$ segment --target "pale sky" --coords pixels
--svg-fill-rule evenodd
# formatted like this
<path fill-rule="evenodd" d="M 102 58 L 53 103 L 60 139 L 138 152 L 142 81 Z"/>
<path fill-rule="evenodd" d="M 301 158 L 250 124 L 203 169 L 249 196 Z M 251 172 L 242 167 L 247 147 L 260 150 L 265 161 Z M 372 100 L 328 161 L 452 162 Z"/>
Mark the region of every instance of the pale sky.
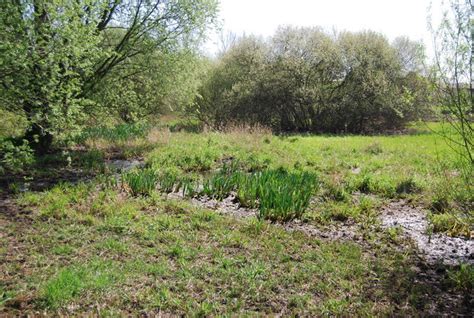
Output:
<path fill-rule="evenodd" d="M 238 35 L 247 34 L 261 35 L 265 37 L 271 36 L 279 25 L 310 26 L 320 26 L 330 31 L 334 28 L 339 31 L 346 30 L 350 31 L 371 30 L 380 32 L 387 36 L 389 40 L 393 40 L 396 36 L 404 35 L 413 40 L 422 40 L 426 46 L 428 55 L 431 55 L 432 39 L 427 27 L 428 7 L 432 1 L 434 10 L 441 5 L 442 0 L 220 0 L 220 17 L 222 21 L 224 31 L 232 31 Z M 217 51 L 217 35 L 214 34 L 206 46 L 210 53 Z"/>

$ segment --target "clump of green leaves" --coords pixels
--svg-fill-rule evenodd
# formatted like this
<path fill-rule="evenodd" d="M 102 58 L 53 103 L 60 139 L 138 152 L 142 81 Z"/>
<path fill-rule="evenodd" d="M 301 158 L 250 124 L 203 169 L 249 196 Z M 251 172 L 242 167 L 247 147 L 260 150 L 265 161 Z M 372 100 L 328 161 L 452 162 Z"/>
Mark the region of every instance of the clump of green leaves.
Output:
<path fill-rule="evenodd" d="M 396 190 L 397 194 L 405 194 L 418 193 L 422 191 L 422 189 L 420 185 L 411 177 L 410 177 L 398 183 Z"/>
<path fill-rule="evenodd" d="M 240 184 L 243 180 L 243 176 L 242 173 L 236 170 L 236 164 L 232 164 L 230 165 L 224 165 L 222 169 L 213 175 L 204 182 L 203 187 L 202 194 L 217 198 L 218 199 L 222 199 L 228 196 L 230 192 L 234 191 L 238 189 Z"/>
<path fill-rule="evenodd" d="M 454 236 L 462 235 L 468 237 L 470 236 L 470 232 L 469 221 L 461 216 L 453 213 L 449 213 L 445 212 L 447 213 L 433 214 L 431 217 L 431 222 L 433 226 L 433 232 L 443 232 L 449 235 Z"/>
<path fill-rule="evenodd" d="M 110 141 L 124 141 L 133 138 L 139 137 L 144 138 L 150 129 L 149 125 L 142 123 L 137 123 L 129 124 L 125 123 L 111 127 L 102 126 L 98 127 L 90 127 L 85 130 L 77 137 L 76 141 L 83 142 L 88 139 L 104 139 Z"/>
<path fill-rule="evenodd" d="M 150 169 L 141 169 L 132 171 L 122 174 L 122 183 L 131 194 L 135 196 L 144 195 L 146 196 L 151 194 L 155 189 L 158 183 L 158 175 L 154 170 Z"/>
<path fill-rule="evenodd" d="M 34 157 L 33 152 L 26 140 L 23 140 L 22 144 L 16 145 L 10 140 L 0 141 L 0 174 L 6 171 L 19 172 L 25 167 L 32 164 L 34 161 Z"/>
<path fill-rule="evenodd" d="M 256 177 L 258 179 L 257 196 L 259 200 L 259 218 L 274 220 L 287 221 L 296 218 L 300 218 L 309 205 L 311 197 L 316 187 L 316 179 L 315 175 L 307 172 L 297 173 L 289 173 L 283 170 L 277 170 L 275 171 L 265 171 L 257 174 Z"/>

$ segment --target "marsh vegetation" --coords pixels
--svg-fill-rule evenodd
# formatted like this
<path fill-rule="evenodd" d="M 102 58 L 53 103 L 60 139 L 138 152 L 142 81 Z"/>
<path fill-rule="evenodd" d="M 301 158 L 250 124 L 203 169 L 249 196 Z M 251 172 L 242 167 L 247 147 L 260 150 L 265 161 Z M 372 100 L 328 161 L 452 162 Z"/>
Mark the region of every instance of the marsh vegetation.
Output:
<path fill-rule="evenodd" d="M 438 33 L 452 50 L 429 69 L 422 44 L 403 37 L 390 41 L 379 32 L 327 32 L 319 28 L 282 27 L 269 39 L 250 36 L 238 37 L 213 59 L 201 55 L 199 46 L 217 17 L 217 0 L 153 1 L 53 1 L 31 0 L 0 2 L 0 116 L 5 119 L 0 128 L 0 315 L 94 315 L 101 316 L 154 315 L 217 316 L 221 315 L 346 316 L 392 316 L 471 315 L 474 304 L 474 205 L 472 147 L 472 87 L 467 88 L 471 38 L 448 36 L 467 33 L 468 2 L 453 1 L 446 17 L 459 24 L 442 24 Z M 455 64 L 459 73 L 446 69 Z"/>

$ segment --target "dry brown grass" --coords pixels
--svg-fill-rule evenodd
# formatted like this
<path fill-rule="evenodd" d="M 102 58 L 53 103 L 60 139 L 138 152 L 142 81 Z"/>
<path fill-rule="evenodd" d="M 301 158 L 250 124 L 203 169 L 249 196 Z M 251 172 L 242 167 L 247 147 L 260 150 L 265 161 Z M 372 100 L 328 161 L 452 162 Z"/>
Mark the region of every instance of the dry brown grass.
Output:
<path fill-rule="evenodd" d="M 170 139 L 171 135 L 169 128 L 154 128 L 152 129 L 151 129 L 146 137 L 146 140 L 149 144 L 158 145 L 156 144 L 165 145 L 169 144 Z"/>

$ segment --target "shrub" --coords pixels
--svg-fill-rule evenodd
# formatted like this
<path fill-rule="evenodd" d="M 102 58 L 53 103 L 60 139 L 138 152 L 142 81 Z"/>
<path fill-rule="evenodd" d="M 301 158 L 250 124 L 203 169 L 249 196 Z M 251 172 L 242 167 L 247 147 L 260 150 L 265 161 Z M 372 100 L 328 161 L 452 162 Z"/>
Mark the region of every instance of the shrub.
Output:
<path fill-rule="evenodd" d="M 383 35 L 373 32 L 341 32 L 335 36 L 316 28 L 281 27 L 268 42 L 252 37 L 243 37 L 222 56 L 200 88 L 195 113 L 202 121 L 219 129 L 231 123 L 260 124 L 279 132 L 371 133 L 397 130 L 428 108 L 428 81 L 415 69 L 406 72 L 403 68 L 406 59 L 399 56 L 399 47 L 390 44 Z M 415 56 L 411 56 L 413 62 L 421 63 Z M 376 153 L 382 149 L 376 148 Z"/>
<path fill-rule="evenodd" d="M 24 139 L 20 145 L 16 145 L 10 140 L 4 140 L 0 142 L 0 174 L 5 173 L 5 171 L 19 172 L 27 166 L 31 165 L 34 161 L 34 157 L 32 149 L 29 147 L 29 143 Z"/>

